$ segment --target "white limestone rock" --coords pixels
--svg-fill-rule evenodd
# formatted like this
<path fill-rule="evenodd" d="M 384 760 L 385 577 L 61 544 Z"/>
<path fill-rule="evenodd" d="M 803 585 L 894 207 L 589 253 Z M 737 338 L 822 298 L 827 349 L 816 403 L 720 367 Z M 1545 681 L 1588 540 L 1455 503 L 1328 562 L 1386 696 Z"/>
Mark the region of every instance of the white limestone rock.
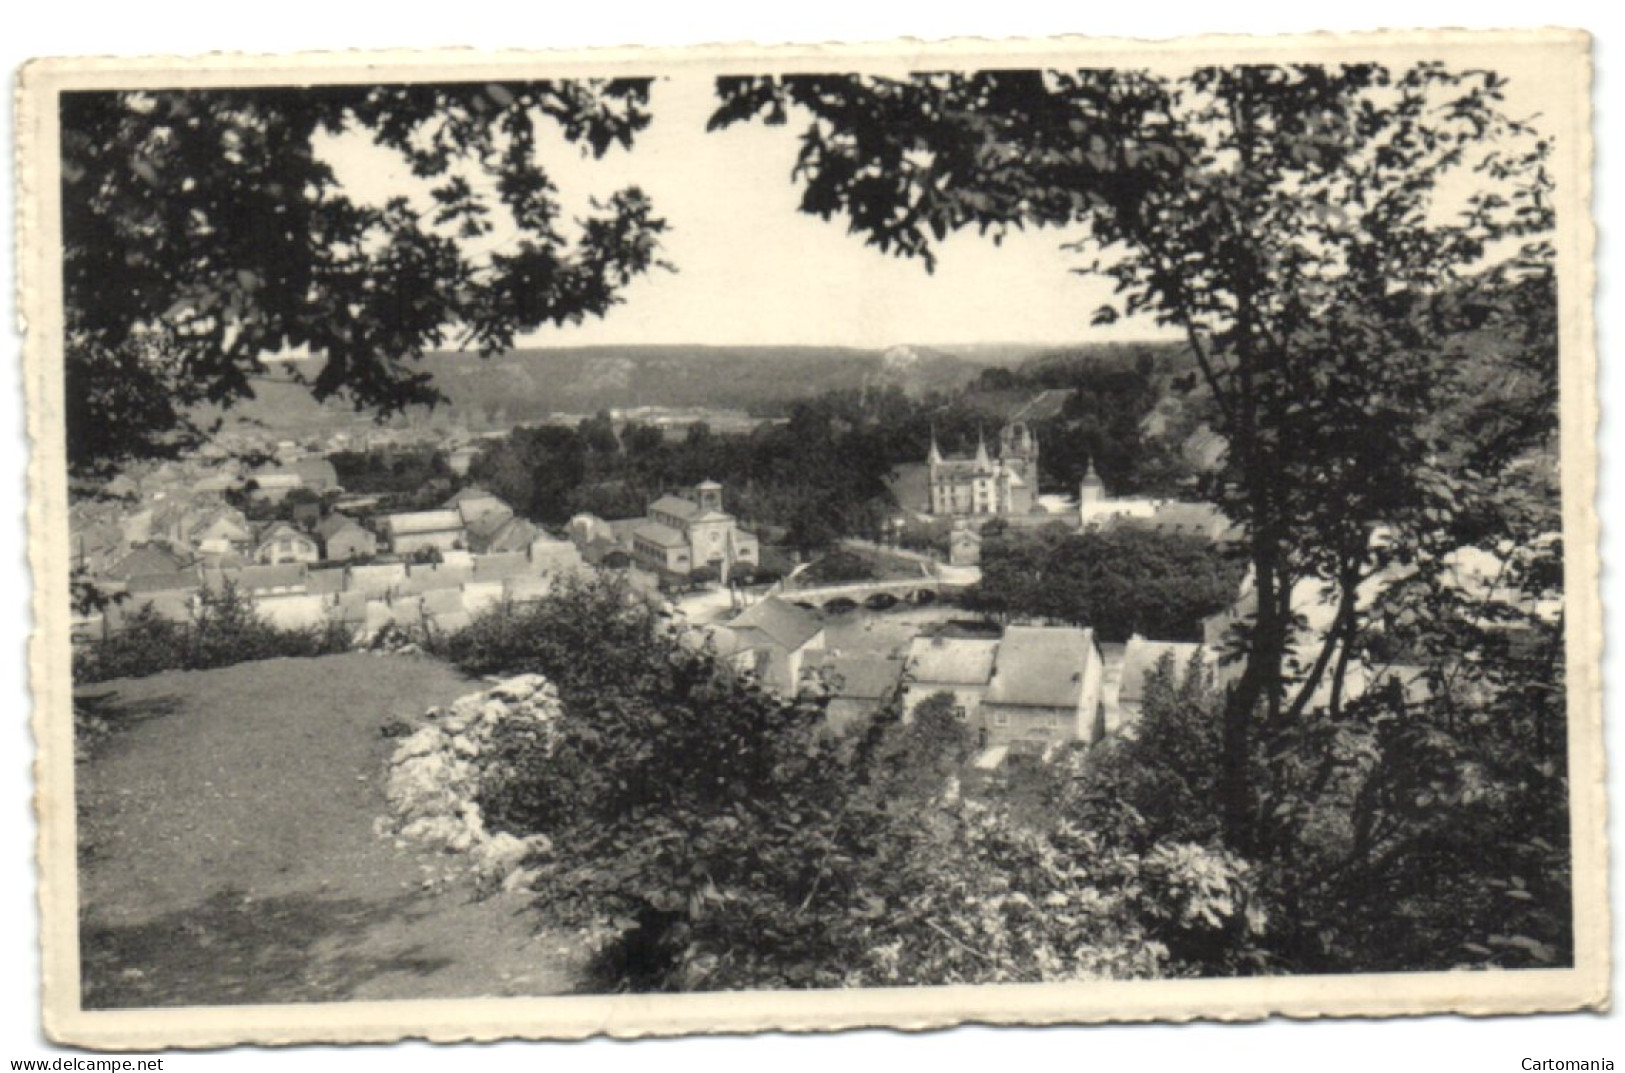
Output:
<path fill-rule="evenodd" d="M 535 877 L 522 866 L 552 852 L 552 843 L 542 835 L 522 839 L 506 832 L 490 833 L 478 803 L 491 743 L 501 728 L 512 723 L 546 728 L 562 715 L 556 690 L 542 675 L 521 675 L 459 699 L 447 707 L 430 709 L 425 717 L 434 721 L 400 741 L 390 760 L 385 792 L 392 816 L 379 830 L 380 837 L 397 837 L 420 849 L 466 855 L 469 868 L 481 889 L 524 889 Z"/>

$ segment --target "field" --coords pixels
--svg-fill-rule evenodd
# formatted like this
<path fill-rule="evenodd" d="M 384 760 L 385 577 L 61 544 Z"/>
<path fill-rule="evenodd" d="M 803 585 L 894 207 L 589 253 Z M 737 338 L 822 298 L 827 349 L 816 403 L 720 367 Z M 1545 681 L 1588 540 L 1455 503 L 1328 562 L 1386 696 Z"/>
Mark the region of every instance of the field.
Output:
<path fill-rule="evenodd" d="M 522 895 L 504 894 L 476 901 L 466 881 L 446 878 L 450 859 L 429 857 L 374 831 L 384 813 L 383 774 L 391 743 L 378 729 L 393 716 L 407 717 L 480 688 L 450 668 L 427 658 L 356 653 L 317 659 L 278 659 L 204 672 L 178 672 L 82 687 L 78 696 L 114 726 L 78 765 L 82 990 L 85 1008 L 550 994 L 571 990 L 574 938 L 535 932 Z"/>

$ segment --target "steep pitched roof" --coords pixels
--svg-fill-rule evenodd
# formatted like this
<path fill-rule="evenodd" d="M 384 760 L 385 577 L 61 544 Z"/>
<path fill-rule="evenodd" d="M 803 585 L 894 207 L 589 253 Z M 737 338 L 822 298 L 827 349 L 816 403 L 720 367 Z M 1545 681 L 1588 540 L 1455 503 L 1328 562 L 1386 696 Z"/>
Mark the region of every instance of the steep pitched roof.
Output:
<path fill-rule="evenodd" d="M 407 579 L 406 565 L 402 563 L 376 563 L 350 567 L 349 590 L 378 595 L 386 594 Z"/>
<path fill-rule="evenodd" d="M 995 667 L 986 698 L 989 704 L 1054 708 L 1074 708 L 1081 701 L 1083 674 L 1093 642 L 1092 631 L 1069 627 L 1010 626 L 1000 642 Z"/>
<path fill-rule="evenodd" d="M 346 581 L 345 572 L 342 568 L 338 569 L 330 569 L 311 570 L 307 572 L 307 591 L 331 595 L 340 593 L 344 590 Z"/>
<path fill-rule="evenodd" d="M 200 587 L 201 581 L 198 573 L 192 569 L 172 572 L 137 575 L 129 578 L 126 583 L 126 590 L 133 595 L 194 591 Z"/>
<path fill-rule="evenodd" d="M 835 698 L 879 700 L 895 689 L 904 670 L 904 660 L 868 655 L 833 656 L 824 662 L 823 667 L 826 679 L 830 682 Z"/>
<path fill-rule="evenodd" d="M 800 649 L 823 629 L 822 619 L 815 613 L 770 596 L 753 605 L 726 625 L 737 633 L 752 631 L 790 652 Z"/>
<path fill-rule="evenodd" d="M 186 521 L 185 530 L 189 538 L 204 530 L 221 525 L 236 529 L 246 533 L 251 531 L 248 522 L 242 512 L 228 506 L 219 506 L 199 513 Z"/>
<path fill-rule="evenodd" d="M 365 531 L 364 527 L 355 519 L 342 513 L 336 512 L 323 519 L 316 527 L 316 532 L 324 540 L 329 540 L 338 534 L 348 529 L 353 528 Z"/>
<path fill-rule="evenodd" d="M 287 522 L 283 521 L 276 521 L 263 528 L 257 538 L 257 542 L 262 545 L 278 539 L 297 539 L 313 543 L 313 538 L 308 534 Z"/>
<path fill-rule="evenodd" d="M 126 579 L 136 576 L 166 574 L 177 572 L 187 565 L 187 561 L 181 556 L 163 547 L 147 544 L 136 548 L 117 562 L 108 572 L 109 578 Z"/>

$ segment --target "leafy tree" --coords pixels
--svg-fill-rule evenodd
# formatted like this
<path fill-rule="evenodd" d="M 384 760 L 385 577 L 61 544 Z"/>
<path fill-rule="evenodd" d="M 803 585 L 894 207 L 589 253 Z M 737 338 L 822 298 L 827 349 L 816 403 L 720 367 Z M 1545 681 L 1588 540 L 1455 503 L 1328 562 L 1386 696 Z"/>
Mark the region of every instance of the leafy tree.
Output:
<path fill-rule="evenodd" d="M 470 465 L 469 477 L 507 502 L 520 514 L 535 520 L 556 523 L 567 520 L 571 512 L 572 497 L 587 473 L 587 451 L 582 437 L 574 428 L 545 426 L 517 428 L 506 438 L 485 449 Z"/>
<path fill-rule="evenodd" d="M 1385 565 L 1370 539 L 1373 526 L 1408 512 L 1455 513 L 1437 494 L 1447 442 L 1431 419 L 1471 387 L 1453 374 L 1474 327 L 1502 323 L 1536 384 L 1555 384 L 1552 247 L 1540 237 L 1552 227 L 1547 139 L 1501 112 L 1503 79 L 1491 72 L 1353 65 L 1203 68 L 1175 76 L 1132 70 L 1026 71 L 924 74 L 906 78 L 807 75 L 720 79 L 713 128 L 754 118 L 805 123 L 795 174 L 804 185 L 802 210 L 828 219 L 838 214 L 877 248 L 933 262 L 936 242 L 962 227 L 996 232 L 1028 224 L 1078 227 L 1078 249 L 1113 252 L 1088 268 L 1113 278 L 1123 301 L 1097 312 L 1099 323 L 1141 313 L 1183 332 L 1230 447 L 1227 468 L 1211 493 L 1246 530 L 1258 607 L 1245 639 L 1246 665 L 1225 706 L 1221 806 L 1228 843 L 1247 853 L 1284 849 L 1268 832 L 1269 770 L 1262 786 L 1252 760 L 1261 742 L 1277 743 L 1299 726 L 1328 669 L 1355 646 L 1359 587 Z M 1337 625 L 1301 669 L 1289 658 L 1297 633 L 1294 593 L 1305 578 L 1325 581 L 1337 595 Z M 1508 425 L 1526 444 L 1546 426 L 1536 420 Z"/>
<path fill-rule="evenodd" d="M 251 660 L 279 657 L 305 657 L 348 651 L 355 640 L 349 628 L 336 620 L 303 630 L 277 627 L 258 614 L 251 598 L 229 582 L 221 588 L 200 591 L 189 619 L 179 620 L 160 614 L 150 602 L 129 599 L 117 633 L 74 652 L 74 681 L 91 682 L 121 677 L 142 677 L 170 670 L 209 669 Z"/>
<path fill-rule="evenodd" d="M 488 353 L 508 348 L 520 332 L 606 314 L 627 282 L 655 264 L 662 223 L 636 187 L 614 192 L 575 228 L 568 227 L 555 187 L 538 160 L 548 125 L 596 156 L 630 141 L 648 123 L 646 79 L 69 93 L 61 102 L 66 374 L 69 463 L 75 476 L 104 476 L 130 460 L 178 455 L 208 433 L 199 406 L 230 407 L 273 375 L 262 359 L 301 348 L 319 357 L 310 367 L 288 364 L 278 376 L 308 387 L 318 399 L 338 398 L 385 415 L 440 399 L 435 386 L 410 362 L 455 338 Z M 398 154 L 428 189 L 432 205 L 416 203 L 406 190 L 377 206 L 359 202 L 341 187 L 321 148 L 332 139 L 365 138 Z M 484 240 L 499 227 L 513 230 L 517 240 L 494 250 Z"/>
<path fill-rule="evenodd" d="M 665 443 L 664 435 L 658 427 L 630 421 L 622 431 L 622 443 L 627 453 L 633 457 L 650 456 L 661 450 Z"/>
<path fill-rule="evenodd" d="M 984 532 L 981 581 L 966 597 L 970 607 L 997 616 L 1033 617 L 1093 627 L 1104 641 L 1122 642 L 1134 634 L 1165 640 L 1202 640 L 1202 619 L 1229 606 L 1235 599 L 1243 570 L 1232 551 L 1199 538 L 1130 528 L 1074 533 L 1057 526 L 1031 533 L 1013 531 L 991 538 Z"/>
<path fill-rule="evenodd" d="M 583 418 L 578 431 L 588 452 L 610 455 L 620 451 L 620 442 L 615 431 L 613 419 L 608 410 L 600 410 L 592 418 Z"/>
<path fill-rule="evenodd" d="M 951 692 L 939 692 L 925 698 L 910 712 L 908 720 L 885 721 L 883 736 L 876 746 L 872 761 L 878 769 L 876 777 L 888 784 L 887 794 L 896 802 L 914 802 L 942 795 L 949 780 L 957 775 L 974 754 L 976 741 L 973 734 L 954 712 L 958 701 Z"/>
<path fill-rule="evenodd" d="M 1219 819 L 1208 804 L 1216 797 L 1221 771 L 1222 700 L 1199 657 L 1184 666 L 1177 666 L 1172 656 L 1165 656 L 1146 678 L 1140 718 L 1089 754 L 1081 787 L 1070 803 L 1072 817 L 1084 826 L 1111 832 L 1126 845 L 1145 851 L 1163 839 L 1206 844 L 1219 840 Z"/>

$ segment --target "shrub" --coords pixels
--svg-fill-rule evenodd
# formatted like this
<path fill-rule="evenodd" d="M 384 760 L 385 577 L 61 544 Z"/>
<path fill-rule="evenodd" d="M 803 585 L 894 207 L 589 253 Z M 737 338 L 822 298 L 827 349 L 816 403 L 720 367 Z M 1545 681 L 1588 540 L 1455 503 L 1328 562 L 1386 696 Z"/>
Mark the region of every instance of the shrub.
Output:
<path fill-rule="evenodd" d="M 74 652 L 74 676 L 76 682 L 93 682 L 122 677 L 141 677 L 169 670 L 209 669 L 251 660 L 279 657 L 305 657 L 347 651 L 354 645 L 354 634 L 342 623 L 333 621 L 303 629 L 277 627 L 258 615 L 251 600 L 228 582 L 222 589 L 202 592 L 190 621 L 178 622 L 161 616 L 147 603 L 125 617 L 120 633 Z"/>
<path fill-rule="evenodd" d="M 677 990 L 1136 977 L 1186 971 L 1169 944 L 1199 932 L 1221 947 L 1239 938 L 1235 923 L 1250 903 L 1241 865 L 1198 849 L 1151 859 L 1047 812 L 1041 824 L 1023 821 L 999 800 L 966 799 L 948 791 L 972 746 L 944 701 L 927 702 L 907 725 L 895 708 L 839 737 L 824 730 L 821 703 L 783 700 L 730 673 L 616 581 L 566 586 L 536 606 L 497 608 L 445 643 L 445 653 L 471 673 L 542 672 L 558 685 L 564 715 L 545 742 L 519 728 L 498 733 L 486 750 L 479 798 L 489 829 L 521 838 L 547 834 L 554 854 L 537 866 L 538 905 L 557 920 L 593 930 L 602 940 L 595 964 L 599 986 L 619 990 Z"/>

